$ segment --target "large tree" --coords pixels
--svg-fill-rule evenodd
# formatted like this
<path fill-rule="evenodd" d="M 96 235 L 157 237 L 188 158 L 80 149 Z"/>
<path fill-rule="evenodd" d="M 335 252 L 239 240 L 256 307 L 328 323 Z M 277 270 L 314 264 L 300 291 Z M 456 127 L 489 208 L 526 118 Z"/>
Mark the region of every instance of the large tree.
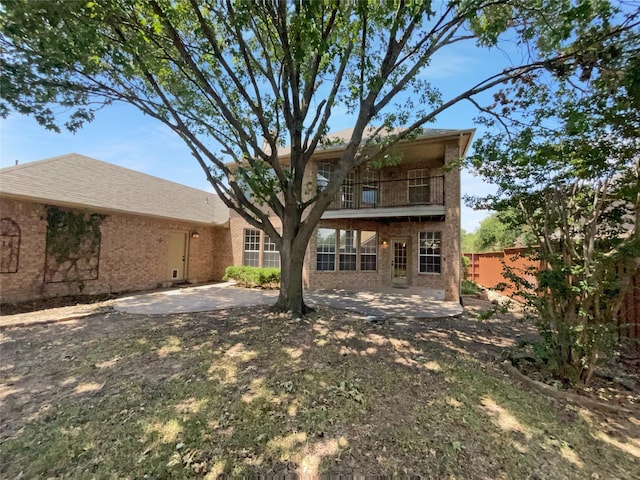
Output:
<path fill-rule="evenodd" d="M 0 113 L 6 116 L 10 110 L 34 116 L 44 127 L 58 129 L 61 122 L 73 131 L 92 119 L 96 110 L 113 101 L 127 102 L 165 124 L 184 140 L 223 202 L 251 224 L 267 232 L 281 252 L 281 289 L 276 308 L 300 314 L 305 312 L 302 290 L 303 255 L 316 225 L 350 169 L 382 157 L 397 142 L 409 137 L 450 106 L 536 69 L 570 64 L 601 35 L 614 36 L 629 26 L 612 24 L 613 11 L 608 1 L 532 0 L 463 0 L 411 2 L 272 1 L 194 0 L 3 0 L 0 11 L 1 81 Z M 434 54 L 462 42 L 489 48 L 497 46 L 504 33 L 527 53 L 522 60 L 445 100 L 424 72 Z M 331 117 L 338 107 L 352 116 L 354 127 L 330 182 L 321 191 L 309 193 L 303 179 L 314 151 L 327 143 Z M 286 163 L 277 153 L 284 144 L 291 148 Z M 278 229 L 271 218 L 279 218 L 283 228 Z"/>

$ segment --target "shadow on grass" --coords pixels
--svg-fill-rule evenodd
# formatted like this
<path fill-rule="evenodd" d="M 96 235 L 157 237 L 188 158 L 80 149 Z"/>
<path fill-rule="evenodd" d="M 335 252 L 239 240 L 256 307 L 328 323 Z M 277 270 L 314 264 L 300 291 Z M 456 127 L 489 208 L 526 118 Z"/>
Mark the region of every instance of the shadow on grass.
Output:
<path fill-rule="evenodd" d="M 1 334 L 0 409 L 3 413 L 0 428 L 1 477 L 24 476 L 28 478 L 58 476 L 91 477 L 176 478 L 261 475 L 376 474 L 419 474 L 479 478 L 612 476 L 632 479 L 638 465 L 637 419 L 605 417 L 527 392 L 499 373 L 487 359 L 499 357 L 499 349 L 532 332 L 524 327 L 499 321 L 479 323 L 467 317 L 426 321 L 394 321 L 380 326 L 348 313 L 323 309 L 302 320 L 292 320 L 258 307 L 192 314 L 141 316 L 113 313 L 64 323 L 3 330 Z"/>

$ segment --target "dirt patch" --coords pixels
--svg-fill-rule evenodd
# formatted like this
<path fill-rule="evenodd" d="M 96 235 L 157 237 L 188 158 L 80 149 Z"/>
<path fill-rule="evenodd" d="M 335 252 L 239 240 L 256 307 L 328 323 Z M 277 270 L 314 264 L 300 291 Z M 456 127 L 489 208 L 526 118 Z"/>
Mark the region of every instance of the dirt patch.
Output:
<path fill-rule="evenodd" d="M 81 310 L 86 310 L 88 305 L 103 303 L 111 299 L 118 298 L 115 295 L 105 294 L 99 295 L 78 295 L 58 297 L 46 299 L 38 299 L 26 302 L 16 303 L 4 303 L 0 304 L 0 317 L 28 313 L 39 315 L 47 314 L 49 310 L 65 307 L 71 307 L 70 312 L 75 308 Z"/>

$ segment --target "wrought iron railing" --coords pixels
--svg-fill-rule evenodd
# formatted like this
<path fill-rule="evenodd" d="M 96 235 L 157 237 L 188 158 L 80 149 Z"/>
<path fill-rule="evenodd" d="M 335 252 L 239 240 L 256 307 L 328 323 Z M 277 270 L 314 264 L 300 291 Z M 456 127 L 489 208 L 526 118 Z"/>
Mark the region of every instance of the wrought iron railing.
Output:
<path fill-rule="evenodd" d="M 329 206 L 327 210 L 363 209 L 416 206 L 423 205 L 444 205 L 444 176 L 437 176 L 433 177 L 424 177 L 396 180 L 374 181 L 359 183 L 353 183 L 345 182 L 341 187 L 335 198 Z"/>

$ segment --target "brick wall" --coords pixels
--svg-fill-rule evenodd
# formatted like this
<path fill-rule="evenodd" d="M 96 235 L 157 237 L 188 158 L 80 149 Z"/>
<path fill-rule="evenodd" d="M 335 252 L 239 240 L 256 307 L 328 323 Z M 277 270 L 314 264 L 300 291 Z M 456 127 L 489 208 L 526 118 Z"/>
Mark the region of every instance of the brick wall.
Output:
<path fill-rule="evenodd" d="M 84 281 L 83 293 L 89 294 L 143 290 L 157 287 L 159 283 L 168 280 L 167 269 L 168 239 L 170 231 L 187 232 L 187 277 L 201 282 L 220 279 L 223 274 L 224 264 L 229 257 L 230 247 L 228 229 L 184 222 L 158 219 L 134 215 L 99 212 L 107 214 L 101 225 L 101 236 L 98 279 Z M 0 216 L 11 218 L 21 229 L 19 265 L 16 273 L 0 273 L 0 294 L 2 302 L 16 302 L 79 293 L 65 283 L 44 283 L 44 267 L 46 247 L 46 222 L 45 205 L 3 198 L 0 201 Z M 193 231 L 198 231 L 199 238 L 190 238 Z"/>
<path fill-rule="evenodd" d="M 377 260 L 378 268 L 376 272 L 359 272 L 359 265 L 356 271 L 316 271 L 316 237 L 312 237 L 309 249 L 309 261 L 310 280 L 309 287 L 314 289 L 371 287 L 387 285 L 391 285 L 392 238 L 407 238 L 409 259 L 408 280 L 410 285 L 435 289 L 444 290 L 446 284 L 445 279 L 452 273 L 447 270 L 447 259 L 452 241 L 446 237 L 445 222 L 396 222 L 386 225 L 380 222 L 363 220 L 323 220 L 319 223 L 318 228 L 348 229 L 376 231 L 378 235 L 378 256 Z M 440 274 L 424 273 L 419 273 L 418 242 L 418 236 L 421 231 L 442 232 L 442 270 Z"/>

